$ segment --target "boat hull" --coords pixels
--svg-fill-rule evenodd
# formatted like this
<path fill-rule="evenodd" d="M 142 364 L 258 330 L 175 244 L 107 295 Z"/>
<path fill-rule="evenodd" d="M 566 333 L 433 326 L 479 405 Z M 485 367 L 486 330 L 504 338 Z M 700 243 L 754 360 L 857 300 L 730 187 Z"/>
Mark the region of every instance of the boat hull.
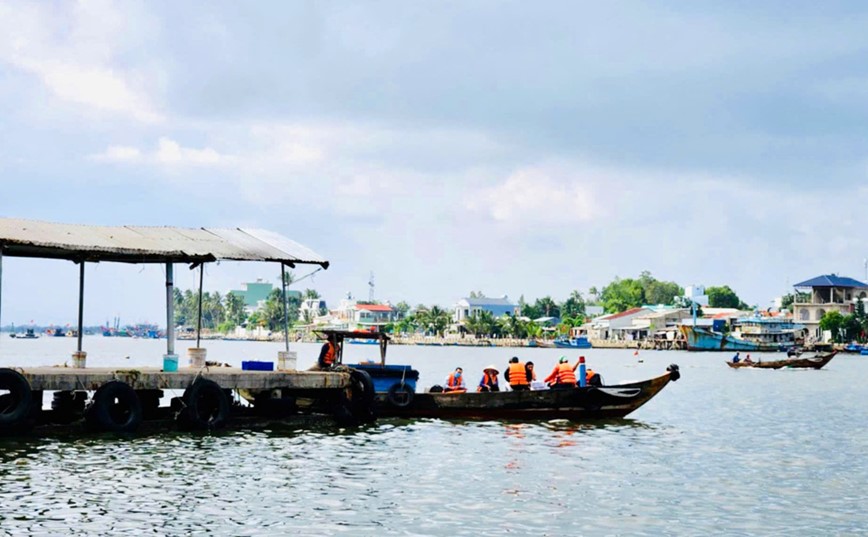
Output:
<path fill-rule="evenodd" d="M 591 386 L 572 389 L 527 391 L 479 392 L 454 394 L 446 393 L 417 393 L 406 407 L 396 407 L 379 393 L 377 399 L 377 412 L 383 417 L 412 417 L 472 419 L 501 419 L 532 420 L 565 419 L 577 421 L 625 417 L 646 403 L 658 393 L 671 381 L 680 377 L 677 367 L 661 376 L 640 382 L 598 387 Z"/>
<path fill-rule="evenodd" d="M 795 368 L 820 369 L 828 363 L 838 352 L 832 352 L 827 354 L 812 357 L 770 361 L 752 362 L 746 363 L 742 361 L 737 363 L 729 362 L 725 362 L 732 368 L 780 369 L 785 368 Z"/>
<path fill-rule="evenodd" d="M 681 331 L 685 337 L 687 350 L 692 351 L 735 351 L 758 352 L 775 352 L 791 348 L 795 344 L 762 344 L 711 331 L 702 327 L 682 326 Z"/>

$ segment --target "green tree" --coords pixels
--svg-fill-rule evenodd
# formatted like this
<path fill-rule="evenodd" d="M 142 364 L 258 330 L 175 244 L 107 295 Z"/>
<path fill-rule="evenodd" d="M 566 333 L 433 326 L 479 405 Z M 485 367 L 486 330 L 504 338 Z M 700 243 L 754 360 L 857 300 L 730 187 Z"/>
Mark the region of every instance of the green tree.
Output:
<path fill-rule="evenodd" d="M 302 299 L 320 299 L 321 295 L 314 289 L 306 288 L 302 295 Z"/>
<path fill-rule="evenodd" d="M 644 302 L 644 292 L 640 281 L 631 279 L 619 279 L 617 278 L 604 288 L 601 293 L 601 299 L 604 309 L 608 313 L 614 313 L 624 311 L 631 308 L 641 306 Z"/>
<path fill-rule="evenodd" d="M 857 314 L 850 314 L 843 317 L 840 330 L 840 341 L 845 343 L 855 341 L 860 337 L 862 330 L 862 326 L 856 315 Z"/>
<path fill-rule="evenodd" d="M 239 326 L 245 323 L 247 316 L 244 301 L 241 296 L 231 292 L 229 292 L 224 299 L 227 321 L 233 326 Z"/>
<path fill-rule="evenodd" d="M 727 308 L 748 309 L 748 307 L 728 285 L 717 287 L 707 287 L 705 291 L 709 299 L 709 307 L 720 308 Z"/>
<path fill-rule="evenodd" d="M 824 314 L 819 323 L 820 328 L 825 331 L 827 330 L 831 332 L 833 340 L 838 341 L 839 335 L 844 323 L 844 317 L 839 311 L 829 311 Z"/>
<path fill-rule="evenodd" d="M 542 317 L 560 317 L 560 308 L 554 300 L 549 295 L 535 301 L 534 308 L 538 314 L 536 317 L 531 317 L 532 319 Z"/>
<path fill-rule="evenodd" d="M 585 314 L 585 307 L 586 303 L 581 294 L 578 290 L 573 290 L 569 298 L 561 305 L 560 311 L 563 318 L 574 317 Z"/>
<path fill-rule="evenodd" d="M 396 314 L 396 318 L 401 319 L 406 318 L 411 308 L 409 304 L 405 301 L 401 301 L 394 307 Z"/>
<path fill-rule="evenodd" d="M 424 307 L 417 312 L 416 316 L 420 327 L 424 329 L 426 333 L 442 336 L 451 323 L 451 316 L 449 312 L 444 310 L 438 306 L 435 305 L 429 308 Z"/>

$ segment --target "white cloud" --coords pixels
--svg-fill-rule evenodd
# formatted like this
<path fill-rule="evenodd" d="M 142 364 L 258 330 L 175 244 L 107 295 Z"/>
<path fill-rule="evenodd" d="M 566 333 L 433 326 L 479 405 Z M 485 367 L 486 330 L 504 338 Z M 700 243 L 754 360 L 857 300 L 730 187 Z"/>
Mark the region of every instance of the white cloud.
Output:
<path fill-rule="evenodd" d="M 116 57 L 123 53 L 125 39 L 137 26 L 148 27 L 143 18 L 124 15 L 110 2 L 81 1 L 74 4 L 27 4 L 5 3 L 0 6 L 0 65 L 5 64 L 38 78 L 46 89 L 61 101 L 84 106 L 89 110 L 125 116 L 144 123 L 154 123 L 164 120 L 151 95 L 155 82 L 160 78 L 156 72 L 144 72 L 124 64 Z"/>
<path fill-rule="evenodd" d="M 476 192 L 466 204 L 469 209 L 486 214 L 497 221 L 518 224 L 546 223 L 550 224 L 589 221 L 602 214 L 591 182 L 581 179 L 581 175 L 574 170 L 568 170 L 558 166 L 534 166 L 521 168 L 515 171 L 500 184 L 493 187 L 483 188 Z"/>
<path fill-rule="evenodd" d="M 91 160 L 101 162 L 129 162 L 141 160 L 142 154 L 138 148 L 126 146 L 109 146 L 104 152 L 87 157 Z"/>
<path fill-rule="evenodd" d="M 213 167 L 234 164 L 237 160 L 234 156 L 221 154 L 211 147 L 207 147 L 200 149 L 184 147 L 174 140 L 162 136 L 158 141 L 157 146 L 153 151 L 145 152 L 136 147 L 128 146 L 110 146 L 103 152 L 91 155 L 87 159 L 98 162 L 131 163 L 143 163 L 151 165 L 158 165 L 169 168 L 184 166 Z"/>

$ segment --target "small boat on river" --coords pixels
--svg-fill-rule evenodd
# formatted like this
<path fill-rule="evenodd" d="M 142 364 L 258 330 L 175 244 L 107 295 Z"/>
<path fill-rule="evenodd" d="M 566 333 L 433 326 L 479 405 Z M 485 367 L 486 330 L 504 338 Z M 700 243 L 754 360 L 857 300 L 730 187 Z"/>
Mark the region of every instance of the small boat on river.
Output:
<path fill-rule="evenodd" d="M 571 389 L 552 389 L 520 391 L 449 393 L 418 393 L 406 404 L 398 404 L 377 394 L 377 412 L 382 416 L 476 419 L 566 419 L 575 421 L 625 417 L 646 403 L 658 393 L 670 382 L 681 378 L 678 366 L 673 364 L 668 367 L 665 374 L 651 379 L 615 385 L 578 387 Z"/>
<path fill-rule="evenodd" d="M 837 350 L 829 353 L 816 355 L 811 357 L 797 357 L 780 360 L 747 362 L 741 361 L 735 363 L 731 361 L 725 362 L 732 368 L 780 369 L 785 368 L 797 368 L 820 369 L 826 365 L 837 354 Z"/>
<path fill-rule="evenodd" d="M 587 420 L 625 417 L 649 401 L 670 382 L 680 379 L 679 367 L 672 363 L 662 375 L 646 380 L 613 385 L 576 387 L 571 389 L 550 389 L 519 391 L 449 393 L 430 391 L 418 394 L 415 387 L 420 373 L 409 366 L 386 365 L 385 360 L 389 338 L 387 334 L 336 330 L 319 330 L 323 336 L 336 336 L 338 360 L 342 364 L 344 339 L 363 338 L 379 342 L 380 362 L 367 362 L 346 365 L 353 369 L 363 371 L 371 377 L 375 392 L 375 412 L 381 417 L 419 417 L 475 419 L 554 419 Z"/>

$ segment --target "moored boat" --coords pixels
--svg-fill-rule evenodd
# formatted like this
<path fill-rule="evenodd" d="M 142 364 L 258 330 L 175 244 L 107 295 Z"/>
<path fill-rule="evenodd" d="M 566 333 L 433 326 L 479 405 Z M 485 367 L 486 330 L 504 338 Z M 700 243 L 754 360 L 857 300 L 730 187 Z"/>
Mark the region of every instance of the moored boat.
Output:
<path fill-rule="evenodd" d="M 837 354 L 837 350 L 829 353 L 816 355 L 811 357 L 797 357 L 780 360 L 762 361 L 754 361 L 748 362 L 742 361 L 734 363 L 731 361 L 725 362 L 732 368 L 746 368 L 769 369 L 794 368 L 821 369 Z"/>
<path fill-rule="evenodd" d="M 593 347 L 587 337 L 581 336 L 580 337 L 568 338 L 557 338 L 553 340 L 554 346 L 558 348 L 585 349 L 589 349 Z"/>

